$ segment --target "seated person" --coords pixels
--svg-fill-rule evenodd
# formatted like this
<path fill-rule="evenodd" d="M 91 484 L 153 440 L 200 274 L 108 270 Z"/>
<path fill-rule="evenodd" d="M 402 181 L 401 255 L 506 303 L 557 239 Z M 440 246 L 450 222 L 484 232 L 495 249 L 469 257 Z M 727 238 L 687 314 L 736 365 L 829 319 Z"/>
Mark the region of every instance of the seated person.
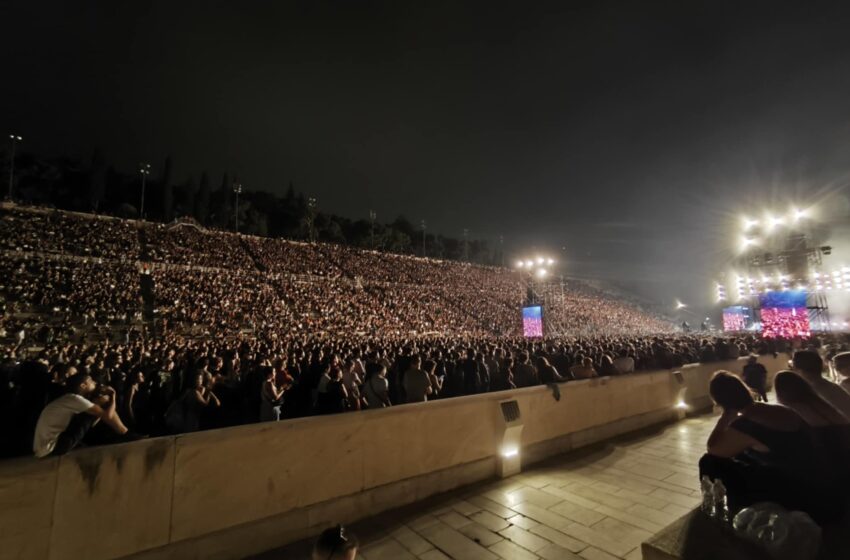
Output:
<path fill-rule="evenodd" d="M 835 371 L 841 379 L 838 385 L 850 395 L 850 352 L 844 352 L 836 355 L 833 359 L 833 366 Z"/>
<path fill-rule="evenodd" d="M 752 395 L 740 378 L 726 371 L 717 371 L 713 376 L 709 388 L 713 400 L 724 410 L 708 439 L 707 452 L 699 462 L 700 477 L 705 476 L 713 480 L 721 479 L 727 490 L 727 497 L 731 516 L 742 508 L 761 501 L 775 502 L 790 510 L 804 511 L 820 524 L 836 520 L 843 514 L 844 502 L 835 492 L 836 479 L 831 465 L 822 448 L 815 443 L 811 429 L 799 414 L 788 407 L 755 402 Z"/>
<path fill-rule="evenodd" d="M 65 384 L 69 392 L 50 402 L 42 411 L 37 422 L 33 444 L 33 451 L 36 457 L 41 458 L 53 455 L 62 455 L 79 445 L 92 427 L 101 420 L 115 432 L 122 435 L 128 434 L 128 430 L 122 422 L 116 411 L 115 391 L 110 387 L 105 388 L 105 394 L 101 401 L 102 406 L 90 401 L 98 387 L 90 375 L 81 373 L 70 377 Z"/>
<path fill-rule="evenodd" d="M 357 557 L 358 541 L 356 537 L 345 529 L 341 524 L 323 531 L 313 548 L 312 555 L 312 560 L 353 560 Z"/>
<path fill-rule="evenodd" d="M 581 361 L 581 365 L 577 365 L 570 368 L 570 372 L 575 379 L 585 379 L 599 376 L 598 375 L 593 365 L 592 359 L 588 357 L 584 357 Z"/>
<path fill-rule="evenodd" d="M 845 416 L 850 417 L 850 394 L 834 383 L 823 377 L 823 361 L 818 352 L 811 350 L 796 351 L 793 357 L 793 370 L 807 380 L 817 394 Z"/>
<path fill-rule="evenodd" d="M 838 472 L 850 469 L 850 420 L 839 412 L 816 393 L 808 382 L 799 375 L 790 371 L 783 371 L 776 374 L 774 385 L 778 401 L 798 413 L 812 429 L 817 444 L 821 445 Z"/>

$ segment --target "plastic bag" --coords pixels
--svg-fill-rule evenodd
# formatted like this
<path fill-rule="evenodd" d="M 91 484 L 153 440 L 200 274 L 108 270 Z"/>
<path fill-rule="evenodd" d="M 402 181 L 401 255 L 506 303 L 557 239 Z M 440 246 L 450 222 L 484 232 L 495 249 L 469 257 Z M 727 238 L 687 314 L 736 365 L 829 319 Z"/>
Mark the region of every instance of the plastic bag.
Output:
<path fill-rule="evenodd" d="M 790 512 L 775 503 L 763 502 L 743 509 L 733 518 L 733 527 L 740 536 L 760 546 L 775 560 L 814 560 L 819 552 L 822 536 L 820 527 L 805 513 L 797 511 Z"/>

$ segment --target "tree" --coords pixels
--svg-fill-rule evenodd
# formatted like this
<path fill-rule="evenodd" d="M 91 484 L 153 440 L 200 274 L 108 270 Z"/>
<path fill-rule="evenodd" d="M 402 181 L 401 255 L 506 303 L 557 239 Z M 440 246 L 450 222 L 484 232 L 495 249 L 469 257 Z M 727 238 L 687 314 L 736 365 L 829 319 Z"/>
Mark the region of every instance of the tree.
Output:
<path fill-rule="evenodd" d="M 196 189 L 194 179 L 191 175 L 184 185 L 182 194 L 183 202 L 181 215 L 188 216 L 195 216 L 196 212 Z"/>
<path fill-rule="evenodd" d="M 229 178 L 228 173 L 224 172 L 222 182 L 219 188 L 213 193 L 211 207 L 210 224 L 222 228 L 226 228 L 231 218 L 231 210 L 230 199 L 232 188 Z"/>
<path fill-rule="evenodd" d="M 160 181 L 160 188 L 162 195 L 162 218 L 164 222 L 169 222 L 173 220 L 174 199 L 173 186 L 171 183 L 172 161 L 171 156 L 168 156 L 165 161 Z"/>
<path fill-rule="evenodd" d="M 107 165 L 99 149 L 95 149 L 92 159 L 89 181 L 89 201 L 92 209 L 98 211 L 105 200 L 106 188 L 106 179 Z"/>
<path fill-rule="evenodd" d="M 210 181 L 207 172 L 203 172 L 200 181 L 200 186 L 197 198 L 195 212 L 195 216 L 199 223 L 205 225 L 208 223 L 210 215 L 211 193 Z"/>

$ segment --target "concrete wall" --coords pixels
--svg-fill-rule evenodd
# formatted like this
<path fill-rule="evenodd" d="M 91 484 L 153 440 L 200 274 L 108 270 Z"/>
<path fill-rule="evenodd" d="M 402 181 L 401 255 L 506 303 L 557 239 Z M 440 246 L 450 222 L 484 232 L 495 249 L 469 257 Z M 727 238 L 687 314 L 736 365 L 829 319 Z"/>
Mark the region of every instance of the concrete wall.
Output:
<path fill-rule="evenodd" d="M 674 404 L 683 397 L 692 408 L 708 406 L 707 385 L 711 372 L 723 368 L 741 371 L 742 361 L 683 367 L 679 374 L 665 371 L 566 383 L 555 388 L 536 387 L 358 413 L 252 425 L 77 451 L 60 458 L 11 460 L 0 464 L 0 559 L 102 559 L 132 556 L 139 558 L 235 558 L 286 544 L 317 532 L 332 522 L 348 522 L 496 475 L 504 424 L 498 403 L 509 398 L 518 401 L 523 421 L 522 456 L 525 464 L 655 423 L 674 420 L 679 413 Z M 779 370 L 787 358 L 762 360 L 771 371 Z"/>

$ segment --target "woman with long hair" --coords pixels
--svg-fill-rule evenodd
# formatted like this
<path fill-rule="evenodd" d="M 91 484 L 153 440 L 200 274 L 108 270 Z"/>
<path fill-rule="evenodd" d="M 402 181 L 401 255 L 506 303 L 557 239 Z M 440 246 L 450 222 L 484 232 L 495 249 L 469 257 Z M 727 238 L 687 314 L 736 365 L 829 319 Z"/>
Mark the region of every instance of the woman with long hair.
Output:
<path fill-rule="evenodd" d="M 824 452 L 814 441 L 811 428 L 797 412 L 784 406 L 755 402 L 751 393 L 740 378 L 728 371 L 717 371 L 711 380 L 709 390 L 713 400 L 724 410 L 707 441 L 707 453 L 699 462 L 700 477 L 705 476 L 713 480 L 722 480 L 727 489 L 729 506 L 732 512 L 757 502 L 766 501 L 776 502 L 790 510 L 804 511 L 820 523 L 835 520 L 843 513 L 844 504 L 834 491 L 835 477 Z"/>

